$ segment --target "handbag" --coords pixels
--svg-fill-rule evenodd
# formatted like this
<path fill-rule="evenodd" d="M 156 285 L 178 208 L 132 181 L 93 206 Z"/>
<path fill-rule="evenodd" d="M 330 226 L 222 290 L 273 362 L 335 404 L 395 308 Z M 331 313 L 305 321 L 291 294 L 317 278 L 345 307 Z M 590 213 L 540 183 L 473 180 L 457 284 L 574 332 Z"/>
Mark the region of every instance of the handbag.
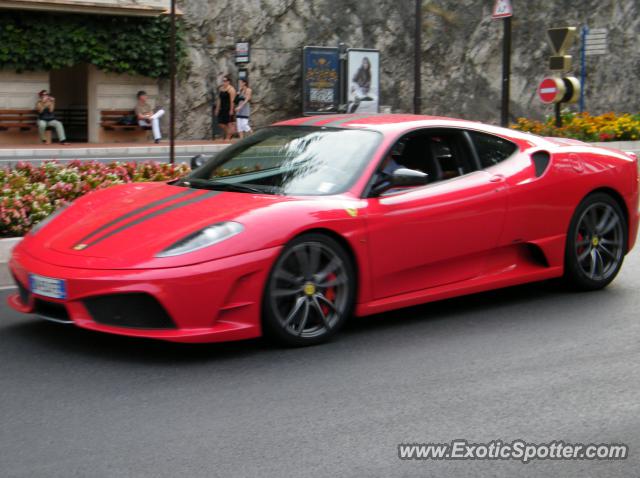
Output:
<path fill-rule="evenodd" d="M 117 120 L 117 124 L 119 125 L 130 126 L 134 126 L 137 124 L 136 117 L 135 115 L 125 115 Z"/>

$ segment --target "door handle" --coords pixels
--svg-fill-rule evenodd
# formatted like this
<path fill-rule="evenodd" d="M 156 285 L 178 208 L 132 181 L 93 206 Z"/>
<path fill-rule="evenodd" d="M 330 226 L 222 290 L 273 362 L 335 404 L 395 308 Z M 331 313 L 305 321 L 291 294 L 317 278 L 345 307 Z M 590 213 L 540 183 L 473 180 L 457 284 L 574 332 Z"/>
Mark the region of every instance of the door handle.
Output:
<path fill-rule="evenodd" d="M 491 176 L 489 180 L 491 182 L 497 183 L 498 182 L 502 182 L 505 180 L 505 176 L 501 174 L 495 174 Z"/>

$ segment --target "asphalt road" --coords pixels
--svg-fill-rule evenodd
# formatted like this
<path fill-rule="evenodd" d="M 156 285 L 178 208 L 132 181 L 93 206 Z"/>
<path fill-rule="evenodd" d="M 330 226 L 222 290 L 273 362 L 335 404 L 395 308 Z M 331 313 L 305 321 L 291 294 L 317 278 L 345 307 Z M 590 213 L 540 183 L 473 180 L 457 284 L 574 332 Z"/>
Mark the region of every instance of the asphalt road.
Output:
<path fill-rule="evenodd" d="M 0 477 L 311 477 L 544 476 L 581 477 L 637 476 L 640 464 L 640 251 L 629 256 L 620 276 L 607 290 L 594 293 L 568 293 L 548 284 L 531 285 L 467 297 L 352 321 L 334 343 L 306 349 L 279 349 L 259 340 L 232 344 L 188 346 L 107 336 L 20 316 L 3 306 L 0 312 Z M 444 442 L 458 438 L 476 442 L 522 439 L 540 443 L 556 440 L 584 443 L 621 442 L 630 445 L 630 458 L 625 461 L 539 461 L 526 464 L 513 461 L 400 461 L 396 452 L 400 442 Z"/>

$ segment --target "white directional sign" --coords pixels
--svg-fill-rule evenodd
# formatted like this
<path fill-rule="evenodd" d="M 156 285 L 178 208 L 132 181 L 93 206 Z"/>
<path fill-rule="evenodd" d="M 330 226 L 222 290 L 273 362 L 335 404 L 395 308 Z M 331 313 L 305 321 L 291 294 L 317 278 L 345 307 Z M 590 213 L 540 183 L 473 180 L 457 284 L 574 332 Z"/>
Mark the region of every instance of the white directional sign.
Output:
<path fill-rule="evenodd" d="M 607 45 L 607 38 L 608 32 L 606 28 L 589 29 L 585 37 L 585 55 L 589 56 L 594 55 L 602 55 L 606 54 L 608 50 Z"/>
<path fill-rule="evenodd" d="M 510 17 L 513 15 L 513 9 L 510 0 L 496 0 L 493 10 L 492 14 L 492 18 L 497 19 L 501 18 Z"/>

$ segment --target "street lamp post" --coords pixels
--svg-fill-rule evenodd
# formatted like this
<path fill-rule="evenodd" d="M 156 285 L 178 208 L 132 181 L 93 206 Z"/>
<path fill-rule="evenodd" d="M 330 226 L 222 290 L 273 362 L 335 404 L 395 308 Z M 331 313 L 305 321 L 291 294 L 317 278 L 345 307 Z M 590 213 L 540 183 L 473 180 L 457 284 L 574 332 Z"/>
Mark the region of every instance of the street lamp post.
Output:
<path fill-rule="evenodd" d="M 415 9 L 415 21 L 414 44 L 414 114 L 421 114 L 421 56 L 422 10 L 422 0 L 416 0 Z"/>
<path fill-rule="evenodd" d="M 175 91 L 176 87 L 175 83 L 176 69 L 176 0 L 171 0 L 170 27 L 170 56 L 169 60 L 170 68 L 170 128 L 169 137 L 170 145 L 169 160 L 170 164 L 174 164 L 175 160 Z"/>
<path fill-rule="evenodd" d="M 511 23 L 511 15 L 503 19 L 504 30 L 503 45 L 503 60 L 502 83 L 501 110 L 501 126 L 508 127 L 509 121 L 510 82 L 511 56 L 511 32 L 512 28 Z"/>

